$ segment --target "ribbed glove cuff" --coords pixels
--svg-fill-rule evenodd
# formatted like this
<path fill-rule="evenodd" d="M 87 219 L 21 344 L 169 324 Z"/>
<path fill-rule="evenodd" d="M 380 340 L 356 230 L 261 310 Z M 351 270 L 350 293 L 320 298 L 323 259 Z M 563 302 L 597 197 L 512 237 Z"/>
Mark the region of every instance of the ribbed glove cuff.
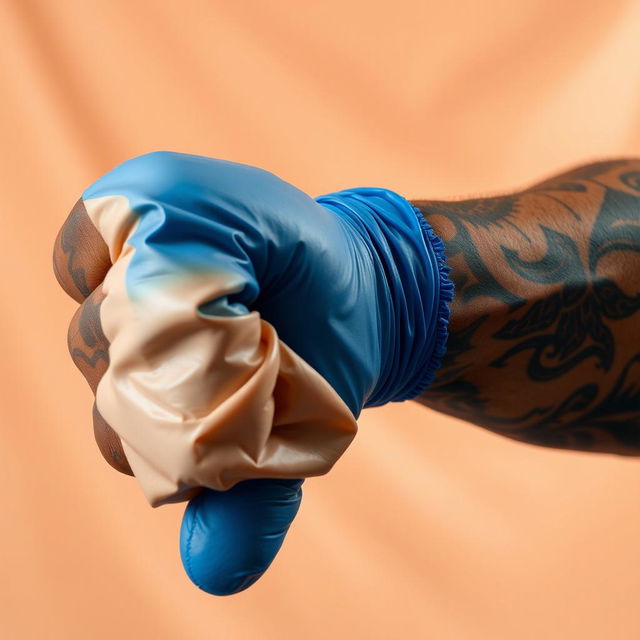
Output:
<path fill-rule="evenodd" d="M 448 304 L 453 298 L 454 286 L 448 275 L 451 267 L 446 264 L 445 246 L 418 209 L 399 194 L 388 189 L 371 187 L 359 187 L 319 196 L 316 201 L 347 220 L 365 242 L 372 255 L 377 282 L 380 325 L 381 371 L 374 389 L 365 400 L 364 408 L 384 405 L 389 402 L 400 402 L 417 396 L 431 384 L 445 354 L 450 312 Z"/>

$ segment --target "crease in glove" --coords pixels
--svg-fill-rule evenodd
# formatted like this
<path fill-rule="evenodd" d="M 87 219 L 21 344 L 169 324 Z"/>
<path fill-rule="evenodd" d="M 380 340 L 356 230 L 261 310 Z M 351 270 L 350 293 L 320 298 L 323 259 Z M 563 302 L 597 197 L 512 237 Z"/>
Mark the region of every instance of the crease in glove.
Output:
<path fill-rule="evenodd" d="M 132 288 L 126 285 L 138 247 L 122 239 L 141 237 L 143 217 L 132 217 L 132 208 L 126 197 L 111 196 L 85 199 L 86 211 L 109 245 L 113 263 L 103 283 L 104 298 L 100 311 L 102 327 L 109 342 L 109 365 L 96 390 L 96 405 L 103 417 L 120 436 L 126 457 L 151 506 L 189 500 L 204 486 L 224 492 L 241 480 L 264 477 L 297 479 L 326 473 L 350 444 L 358 428 L 354 417 L 340 396 L 317 371 L 279 339 L 275 328 L 255 311 L 226 315 L 208 315 L 198 310 L 204 304 L 239 290 L 238 274 L 221 268 L 198 269 L 184 260 L 172 262 L 159 253 L 151 266 L 147 260 L 144 285 Z"/>
<path fill-rule="evenodd" d="M 101 324 L 109 345 L 109 365 L 96 390 L 96 408 L 121 438 L 123 449 L 146 498 L 153 507 L 193 499 L 204 487 L 225 492 L 243 480 L 263 478 L 296 479 L 326 474 L 353 441 L 361 408 L 412 398 L 429 384 L 444 352 L 452 284 L 448 279 L 443 247 L 419 211 L 397 193 L 373 187 L 348 190 L 313 199 L 265 170 L 237 163 L 187 154 L 155 152 L 124 162 L 87 189 L 82 196 L 88 214 L 109 248 L 112 264 L 102 284 Z"/>

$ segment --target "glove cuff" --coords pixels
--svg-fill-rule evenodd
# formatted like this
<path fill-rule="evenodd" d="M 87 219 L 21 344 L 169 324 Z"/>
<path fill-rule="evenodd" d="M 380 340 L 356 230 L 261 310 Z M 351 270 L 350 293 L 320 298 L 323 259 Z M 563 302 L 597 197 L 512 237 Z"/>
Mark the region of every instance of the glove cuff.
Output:
<path fill-rule="evenodd" d="M 389 402 L 400 402 L 416 397 L 431 384 L 446 352 L 450 311 L 448 305 L 454 295 L 454 285 L 448 276 L 451 267 L 447 265 L 444 245 L 422 214 L 414 205 L 394 191 L 373 187 L 360 187 L 327 194 L 316 198 L 317 202 L 330 209 L 350 223 L 364 241 L 372 254 L 377 285 L 381 359 L 381 369 L 375 386 L 364 401 L 363 408 L 385 405 Z"/>
<path fill-rule="evenodd" d="M 397 402 L 410 399 L 420 394 L 430 386 L 447 350 L 448 328 L 450 317 L 449 303 L 453 298 L 455 287 L 449 276 L 451 268 L 446 261 L 446 254 L 444 244 L 434 231 L 420 210 L 411 203 L 405 200 L 409 204 L 416 216 L 421 227 L 425 245 L 430 254 L 432 265 L 434 257 L 437 270 L 435 278 L 437 292 L 434 303 L 435 319 L 431 324 L 433 337 L 431 353 L 427 360 L 422 374 L 417 380 L 415 385 L 406 392 L 406 397 L 399 398 Z"/>

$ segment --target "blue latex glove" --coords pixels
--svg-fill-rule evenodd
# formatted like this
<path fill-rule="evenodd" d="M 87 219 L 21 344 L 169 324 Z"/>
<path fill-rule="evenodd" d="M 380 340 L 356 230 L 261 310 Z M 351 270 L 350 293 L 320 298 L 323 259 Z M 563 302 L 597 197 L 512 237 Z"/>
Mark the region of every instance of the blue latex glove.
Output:
<path fill-rule="evenodd" d="M 275 327 L 279 337 L 328 381 L 357 419 L 362 409 L 417 397 L 431 382 L 447 345 L 448 302 L 454 293 L 442 244 L 418 210 L 391 190 L 369 187 L 345 190 L 313 199 L 270 172 L 244 164 L 188 154 L 154 152 L 128 160 L 103 176 L 83 193 L 83 200 L 113 194 L 126 196 L 142 221 L 129 241 L 141 257 L 152 244 L 154 252 L 184 252 L 184 259 L 195 263 L 219 265 L 238 274 L 245 286 L 238 292 L 213 301 L 201 310 L 212 315 L 240 314 L 255 310 Z M 227 491 L 203 490 L 187 505 L 180 532 L 180 554 L 189 577 L 200 588 L 215 595 L 228 595 L 243 590 L 257 580 L 271 564 L 301 503 L 303 479 L 250 479 L 237 484 Z M 132 279 L 137 278 L 132 261 Z"/>

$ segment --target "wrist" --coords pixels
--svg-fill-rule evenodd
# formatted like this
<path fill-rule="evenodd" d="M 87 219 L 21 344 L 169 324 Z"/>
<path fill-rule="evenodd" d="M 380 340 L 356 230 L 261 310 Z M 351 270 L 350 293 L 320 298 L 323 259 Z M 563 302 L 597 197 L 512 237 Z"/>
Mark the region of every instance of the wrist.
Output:
<path fill-rule="evenodd" d="M 380 363 L 376 381 L 364 401 L 363 408 L 408 400 L 419 394 L 431 384 L 446 349 L 449 303 L 453 296 L 453 283 L 449 280 L 444 245 L 419 210 L 399 194 L 387 189 L 368 187 L 361 187 L 328 194 L 315 199 L 321 204 L 331 209 L 347 222 L 364 244 L 371 256 L 377 297 L 375 310 L 378 320 Z"/>

